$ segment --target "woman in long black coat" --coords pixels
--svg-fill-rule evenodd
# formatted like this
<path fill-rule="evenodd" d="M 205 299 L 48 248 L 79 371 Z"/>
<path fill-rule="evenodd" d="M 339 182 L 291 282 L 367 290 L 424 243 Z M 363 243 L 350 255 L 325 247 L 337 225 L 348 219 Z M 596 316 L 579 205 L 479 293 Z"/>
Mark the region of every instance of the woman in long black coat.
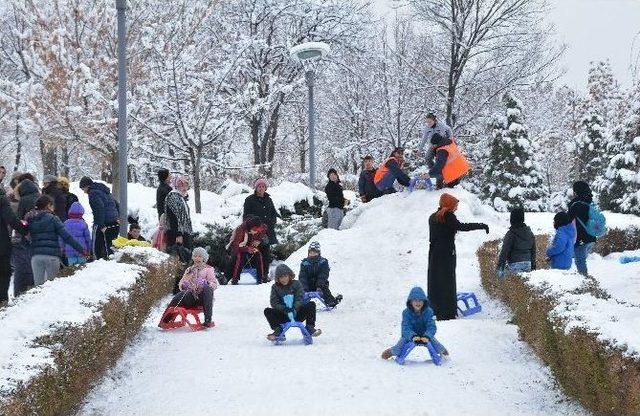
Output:
<path fill-rule="evenodd" d="M 460 223 L 454 213 L 457 209 L 459 200 L 449 194 L 445 193 L 441 196 L 439 210 L 429 218 L 430 242 L 428 272 L 428 297 L 435 314 L 438 320 L 446 320 L 455 319 L 457 315 L 456 262 L 455 236 L 458 231 L 485 230 L 488 234 L 489 226 L 483 223 Z"/>

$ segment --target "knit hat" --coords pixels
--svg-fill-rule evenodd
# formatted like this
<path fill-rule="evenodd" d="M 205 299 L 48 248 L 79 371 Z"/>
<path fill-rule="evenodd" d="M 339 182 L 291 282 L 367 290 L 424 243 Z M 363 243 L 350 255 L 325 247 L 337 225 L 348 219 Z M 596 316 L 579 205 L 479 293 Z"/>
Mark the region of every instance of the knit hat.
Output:
<path fill-rule="evenodd" d="M 260 185 L 264 185 L 266 189 L 267 187 L 268 189 L 268 184 L 267 180 L 263 178 L 260 178 L 256 180 L 254 184 L 254 189 L 257 189 Z"/>
<path fill-rule="evenodd" d="M 447 193 L 443 193 L 440 198 L 439 205 L 439 209 L 436 214 L 437 218 L 439 222 L 444 222 L 444 217 L 447 212 L 452 212 L 456 210 L 459 202 L 459 200 L 451 195 Z"/>
<path fill-rule="evenodd" d="M 511 211 L 510 216 L 510 222 L 511 226 L 514 226 L 519 225 L 524 223 L 524 216 L 525 214 L 523 209 L 521 208 L 515 208 Z"/>
<path fill-rule="evenodd" d="M 48 183 L 57 182 L 58 179 L 57 176 L 49 174 L 43 176 L 43 183 Z"/>
<path fill-rule="evenodd" d="M 427 112 L 426 118 L 429 118 L 433 120 L 436 120 L 436 116 L 434 111 L 431 110 Z"/>
<path fill-rule="evenodd" d="M 90 178 L 86 176 L 83 176 L 80 181 L 79 183 L 79 187 L 82 189 L 89 186 L 93 184 L 93 180 Z"/>
<path fill-rule="evenodd" d="M 561 211 L 554 216 L 554 228 L 557 229 L 563 226 L 565 226 L 572 222 L 567 212 Z"/>
<path fill-rule="evenodd" d="M 313 242 L 311 242 L 308 248 L 308 251 L 315 251 L 319 253 L 321 253 L 321 247 L 319 242 L 315 241 Z"/>
<path fill-rule="evenodd" d="M 289 276 L 294 276 L 295 274 L 286 264 L 282 263 L 276 267 L 275 274 L 275 278 L 277 279 L 284 276 L 288 275 Z"/>
<path fill-rule="evenodd" d="M 192 254 L 192 258 L 196 256 L 198 256 L 202 257 L 205 263 L 209 260 L 209 255 L 205 248 L 201 247 L 197 247 L 193 249 Z"/>

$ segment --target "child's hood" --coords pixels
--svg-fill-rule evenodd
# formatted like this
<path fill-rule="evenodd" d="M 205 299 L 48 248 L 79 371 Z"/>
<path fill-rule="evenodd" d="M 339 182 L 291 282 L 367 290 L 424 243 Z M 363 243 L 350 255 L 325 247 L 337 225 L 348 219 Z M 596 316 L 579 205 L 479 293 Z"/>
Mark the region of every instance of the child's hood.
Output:
<path fill-rule="evenodd" d="M 413 310 L 410 304 L 411 300 L 421 300 L 425 302 L 425 307 L 428 306 L 428 299 L 424 291 L 421 287 L 417 287 L 417 286 L 412 288 L 408 296 L 407 301 L 407 306 L 409 310 Z"/>
<path fill-rule="evenodd" d="M 85 212 L 83 206 L 78 202 L 73 202 L 68 212 L 69 216 L 75 216 L 79 217 L 83 216 Z"/>
<path fill-rule="evenodd" d="M 574 238 L 576 234 L 576 229 L 573 223 L 569 223 L 569 224 L 562 226 L 557 229 L 557 232 L 566 234 L 569 238 Z"/>

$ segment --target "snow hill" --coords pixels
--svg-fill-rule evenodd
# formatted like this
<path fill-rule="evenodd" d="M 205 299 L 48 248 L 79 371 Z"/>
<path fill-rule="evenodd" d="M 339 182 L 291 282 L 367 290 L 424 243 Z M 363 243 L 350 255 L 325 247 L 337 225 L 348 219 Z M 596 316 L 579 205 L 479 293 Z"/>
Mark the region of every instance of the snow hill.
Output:
<path fill-rule="evenodd" d="M 458 239 L 458 291 L 476 291 L 484 312 L 465 319 L 438 323 L 438 338 L 450 351 L 452 360 L 439 367 L 425 361 L 426 351 L 417 350 L 405 366 L 380 360 L 380 353 L 399 338 L 401 314 L 409 291 L 414 284 L 426 287 L 428 240 L 428 216 L 436 209 L 440 192 L 419 192 L 387 196 L 358 208 L 348 215 L 342 231 L 324 230 L 314 239 L 320 242 L 332 268 L 330 281 L 333 291 L 344 295 L 345 301 L 334 311 L 318 311 L 317 326 L 325 332 L 310 346 L 302 345 L 298 334 L 290 334 L 284 346 L 274 346 L 264 338 L 269 330 L 262 311 L 268 305 L 270 285 L 225 286 L 217 290 L 214 311 L 215 329 L 194 333 L 184 330 L 162 332 L 157 329 L 157 323 L 170 297 L 156 307 L 138 337 L 112 371 L 88 396 L 81 415 L 163 415 L 186 414 L 219 415 L 264 415 L 268 414 L 307 415 L 365 414 L 386 415 L 584 415 L 589 413 L 570 400 L 557 389 L 550 374 L 525 343 L 518 340 L 516 325 L 507 324 L 509 316 L 500 305 L 488 299 L 481 288 L 475 251 L 484 240 L 501 237 L 506 230 L 507 221 L 464 190 L 454 192 L 461 201 L 458 216 L 462 221 L 487 222 L 491 228 L 490 236 L 481 231 L 459 234 Z M 296 271 L 307 250 L 304 246 L 286 262 Z"/>

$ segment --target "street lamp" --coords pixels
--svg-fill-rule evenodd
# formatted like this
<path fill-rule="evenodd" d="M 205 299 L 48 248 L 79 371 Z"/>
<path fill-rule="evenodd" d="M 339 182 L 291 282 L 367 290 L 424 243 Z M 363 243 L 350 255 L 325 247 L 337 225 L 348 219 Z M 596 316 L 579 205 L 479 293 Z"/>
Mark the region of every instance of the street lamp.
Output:
<path fill-rule="evenodd" d="M 315 137 L 315 120 L 314 91 L 315 75 L 318 62 L 327 56 L 330 50 L 329 45 L 322 42 L 308 42 L 294 46 L 290 50 L 290 54 L 291 58 L 301 63 L 305 70 L 306 81 L 308 88 L 308 124 L 309 146 L 309 186 L 314 190 L 316 183 Z"/>
<path fill-rule="evenodd" d="M 119 188 L 120 224 L 120 235 L 127 236 L 127 221 L 128 217 L 127 194 L 127 164 L 128 160 L 127 137 L 127 118 L 126 107 L 127 103 L 126 88 L 126 0 L 116 0 L 117 18 L 117 27 L 118 47 L 117 51 L 118 59 L 118 120 L 117 124 L 118 146 L 118 166 Z"/>

